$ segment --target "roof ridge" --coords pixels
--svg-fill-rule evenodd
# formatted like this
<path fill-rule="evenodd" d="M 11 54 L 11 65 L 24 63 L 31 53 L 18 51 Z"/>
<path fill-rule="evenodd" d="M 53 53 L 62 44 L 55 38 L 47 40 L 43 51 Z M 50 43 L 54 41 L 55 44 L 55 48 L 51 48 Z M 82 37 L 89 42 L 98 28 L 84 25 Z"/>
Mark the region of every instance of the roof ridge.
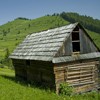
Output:
<path fill-rule="evenodd" d="M 14 51 L 11 55 L 10 58 L 26 59 L 31 59 L 36 60 L 34 59 L 41 60 L 45 60 L 46 57 L 46 61 L 49 60 L 47 61 L 52 61 L 53 58 L 58 52 L 60 48 L 61 46 L 62 48 L 63 43 L 67 40 L 70 34 L 76 26 L 78 24 L 76 23 L 73 24 L 71 24 L 56 28 L 45 31 L 34 33 L 30 35 L 27 35 L 27 36 L 24 40 Z M 50 47 L 47 46 L 50 45 Z"/>
<path fill-rule="evenodd" d="M 40 33 L 43 32 L 51 31 L 52 30 L 61 28 L 67 26 L 74 25 L 75 24 L 76 25 L 80 23 L 78 22 L 74 23 L 72 23 L 64 25 L 59 27 L 55 27 L 55 28 L 45 30 L 38 32 L 34 32 L 29 35 Z"/>

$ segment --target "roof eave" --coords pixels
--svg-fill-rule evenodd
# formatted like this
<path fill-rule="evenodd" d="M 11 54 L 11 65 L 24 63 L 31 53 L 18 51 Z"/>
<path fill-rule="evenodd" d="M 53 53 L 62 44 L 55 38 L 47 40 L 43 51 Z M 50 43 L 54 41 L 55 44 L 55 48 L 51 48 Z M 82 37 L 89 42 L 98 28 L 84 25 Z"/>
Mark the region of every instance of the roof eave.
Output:
<path fill-rule="evenodd" d="M 54 63 L 61 63 L 70 62 L 82 60 L 86 60 L 93 59 L 100 58 L 100 52 L 92 52 L 94 53 L 83 54 L 74 56 L 70 56 L 58 57 L 54 57 L 52 61 Z"/>

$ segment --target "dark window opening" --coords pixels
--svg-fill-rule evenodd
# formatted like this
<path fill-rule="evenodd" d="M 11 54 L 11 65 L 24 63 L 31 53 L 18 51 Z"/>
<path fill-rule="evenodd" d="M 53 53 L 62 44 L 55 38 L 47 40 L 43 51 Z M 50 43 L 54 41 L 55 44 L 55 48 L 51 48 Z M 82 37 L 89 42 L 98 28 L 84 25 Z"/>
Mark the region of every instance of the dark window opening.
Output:
<path fill-rule="evenodd" d="M 72 32 L 72 41 L 79 40 L 79 32 Z"/>
<path fill-rule="evenodd" d="M 80 42 L 72 42 L 73 52 L 79 52 L 80 50 Z"/>
<path fill-rule="evenodd" d="M 26 63 L 27 66 L 30 66 L 30 60 L 27 60 Z"/>
<path fill-rule="evenodd" d="M 79 28 L 77 25 L 76 27 L 73 31 L 72 34 L 72 48 L 73 52 L 80 52 L 80 41 Z"/>

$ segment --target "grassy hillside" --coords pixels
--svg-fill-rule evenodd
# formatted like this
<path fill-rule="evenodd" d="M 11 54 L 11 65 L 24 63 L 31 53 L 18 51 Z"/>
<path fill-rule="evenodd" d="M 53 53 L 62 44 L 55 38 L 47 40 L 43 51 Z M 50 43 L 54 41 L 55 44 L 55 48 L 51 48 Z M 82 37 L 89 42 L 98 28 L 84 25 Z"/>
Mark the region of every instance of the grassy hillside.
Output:
<path fill-rule="evenodd" d="M 0 27 L 0 62 L 4 61 L 6 57 L 7 51 L 8 48 L 9 52 L 10 54 L 14 49 L 27 35 L 32 33 L 41 31 L 51 29 L 53 28 L 62 26 L 71 23 L 65 20 L 60 16 L 56 15 L 58 16 L 52 16 L 48 15 L 50 16 L 45 16 L 35 19 L 31 20 L 23 18 L 18 18 L 1 26 Z M 100 34 L 90 31 L 88 31 L 89 34 L 92 38 L 99 48 L 100 48 Z"/>
<path fill-rule="evenodd" d="M 14 75 L 14 71 L 6 68 L 0 68 L 0 100 L 99 100 L 100 96 L 100 95 L 99 91 L 98 93 L 94 91 L 94 92 L 87 93 L 85 94 L 77 95 L 69 96 L 71 97 L 67 96 L 57 95 L 53 92 L 49 90 L 46 90 L 38 88 L 34 85 L 29 85 L 28 83 L 28 85 L 23 81 L 18 81 L 16 80 Z"/>
<path fill-rule="evenodd" d="M 95 44 L 96 44 L 99 49 L 100 49 L 100 34 L 98 34 L 98 33 L 87 30 L 88 33 L 93 40 Z"/>

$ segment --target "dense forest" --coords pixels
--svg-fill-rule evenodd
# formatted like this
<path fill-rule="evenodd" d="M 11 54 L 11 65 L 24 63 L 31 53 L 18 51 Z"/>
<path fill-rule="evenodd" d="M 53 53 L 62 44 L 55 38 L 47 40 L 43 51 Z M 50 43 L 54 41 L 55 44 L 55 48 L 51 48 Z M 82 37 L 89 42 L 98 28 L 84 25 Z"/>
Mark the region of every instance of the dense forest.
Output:
<path fill-rule="evenodd" d="M 60 13 L 55 13 L 51 16 L 61 16 L 63 19 L 68 21 L 72 23 L 76 22 L 80 22 L 86 29 L 99 33 L 100 33 L 100 20 L 98 19 L 93 19 L 92 17 L 84 15 L 79 15 L 78 13 L 74 13 L 70 12 L 69 13 L 63 12 L 62 13 L 58 14 Z"/>

